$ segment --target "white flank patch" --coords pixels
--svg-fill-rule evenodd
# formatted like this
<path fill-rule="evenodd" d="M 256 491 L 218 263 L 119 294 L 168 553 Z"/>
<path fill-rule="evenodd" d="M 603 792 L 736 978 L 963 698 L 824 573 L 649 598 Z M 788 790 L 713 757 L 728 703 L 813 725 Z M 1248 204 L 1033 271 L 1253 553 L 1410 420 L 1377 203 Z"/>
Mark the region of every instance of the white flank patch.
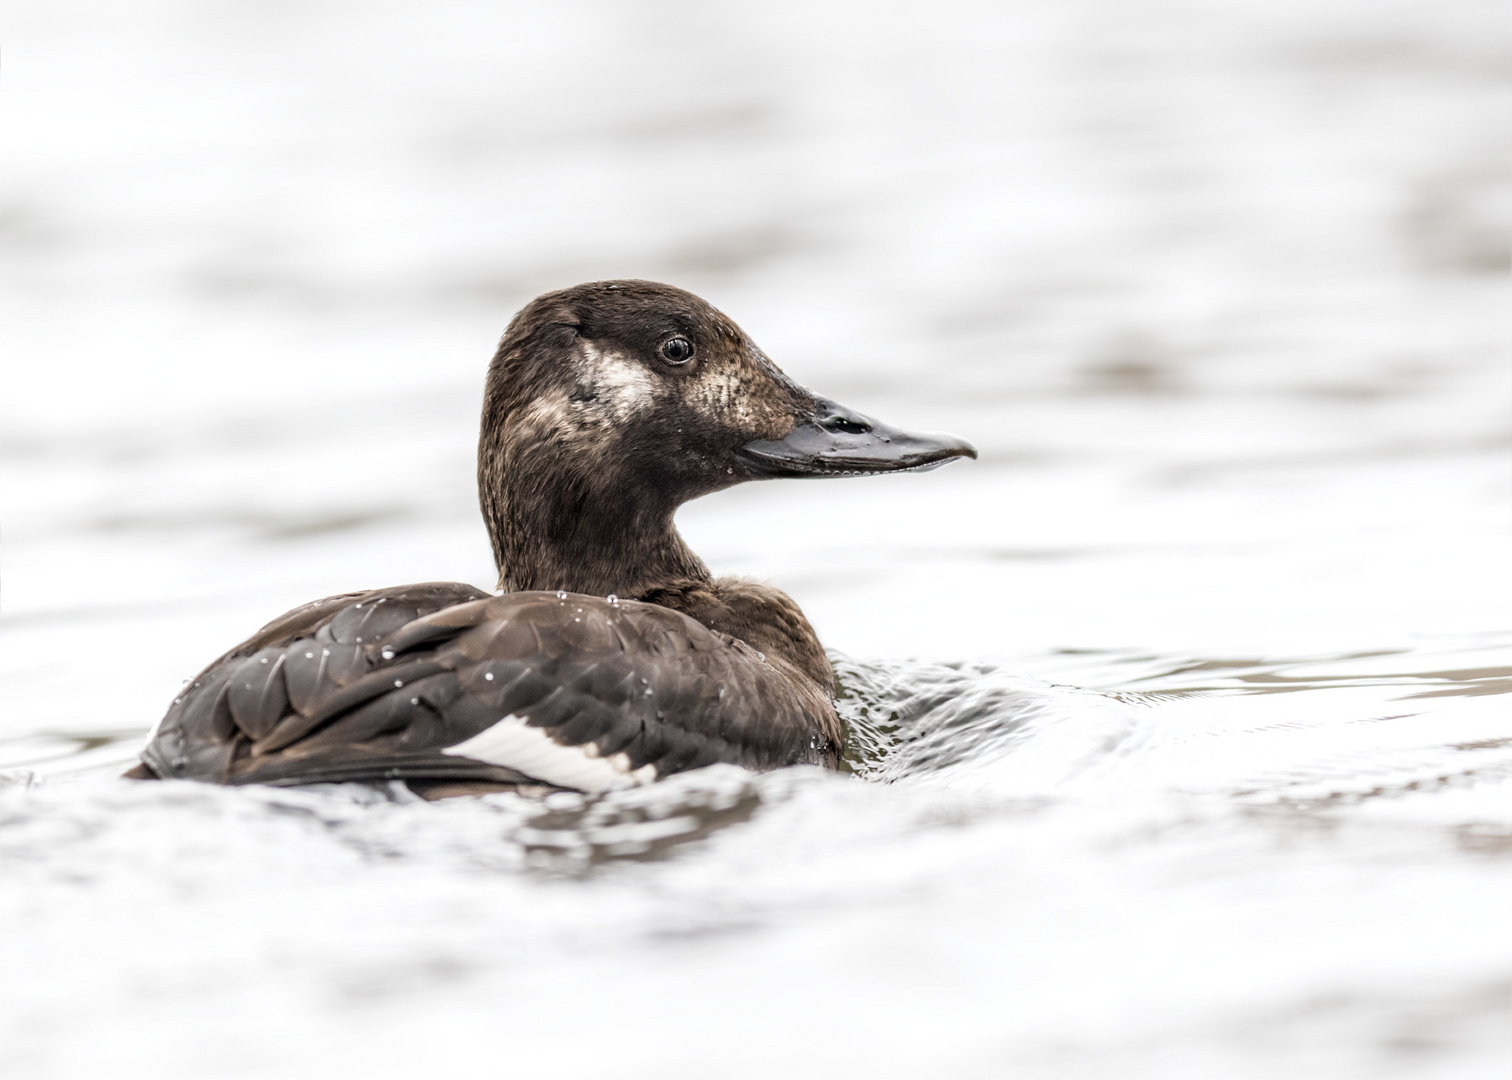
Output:
<path fill-rule="evenodd" d="M 656 779 L 656 769 L 652 763 L 634 770 L 627 755 L 622 752 L 601 758 L 596 743 L 570 747 L 556 743 L 543 729 L 529 726 L 524 718 L 511 714 L 468 740 L 443 750 L 447 754 L 515 769 L 541 781 L 587 792 L 596 792 L 650 783 Z"/>

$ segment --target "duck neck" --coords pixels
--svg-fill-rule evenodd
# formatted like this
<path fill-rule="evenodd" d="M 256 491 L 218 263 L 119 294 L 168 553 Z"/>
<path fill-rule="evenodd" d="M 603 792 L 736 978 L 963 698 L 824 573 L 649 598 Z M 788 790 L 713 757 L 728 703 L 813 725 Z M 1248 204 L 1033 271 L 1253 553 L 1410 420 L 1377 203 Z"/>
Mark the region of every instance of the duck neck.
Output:
<path fill-rule="evenodd" d="M 483 488 L 482 503 L 503 591 L 554 590 L 635 598 L 680 582 L 709 580 L 710 572 L 680 537 L 673 523 L 677 503 L 652 493 L 628 491 L 597 477 L 550 478 L 515 468 Z"/>

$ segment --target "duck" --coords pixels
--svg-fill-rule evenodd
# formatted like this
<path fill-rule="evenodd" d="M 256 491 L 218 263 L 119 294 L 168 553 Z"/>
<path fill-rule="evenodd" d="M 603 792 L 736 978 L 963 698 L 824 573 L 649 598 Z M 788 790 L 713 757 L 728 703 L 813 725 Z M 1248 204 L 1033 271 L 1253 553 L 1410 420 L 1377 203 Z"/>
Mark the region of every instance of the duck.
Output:
<path fill-rule="evenodd" d="M 586 283 L 538 296 L 510 320 L 486 373 L 477 460 L 479 500 L 498 572 L 496 593 L 457 582 L 431 582 L 333 595 L 288 611 L 218 658 L 187 684 L 149 736 L 130 778 L 280 786 L 397 781 L 426 799 L 493 792 L 610 792 L 721 762 L 763 772 L 794 765 L 839 768 L 845 746 L 831 665 L 810 622 L 790 596 L 767 583 L 714 575 L 678 534 L 673 515 L 687 501 L 751 480 L 851 477 L 929 470 L 978 452 L 955 436 L 907 432 L 853 411 L 794 383 L 732 320 L 692 293 L 653 281 L 619 280 Z"/>

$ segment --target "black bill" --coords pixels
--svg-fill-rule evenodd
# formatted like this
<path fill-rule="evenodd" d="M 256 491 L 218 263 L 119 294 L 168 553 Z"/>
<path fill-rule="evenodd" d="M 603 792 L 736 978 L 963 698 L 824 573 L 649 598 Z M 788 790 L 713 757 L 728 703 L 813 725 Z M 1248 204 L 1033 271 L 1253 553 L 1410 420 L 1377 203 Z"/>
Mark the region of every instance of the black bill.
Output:
<path fill-rule="evenodd" d="M 977 458 L 977 451 L 971 444 L 954 436 L 905 432 L 854 412 L 830 400 L 817 398 L 812 416 L 796 424 L 791 432 L 782 440 L 759 440 L 744 445 L 738 453 L 755 476 L 761 478 L 865 475 L 909 471 L 927 471 L 960 457 Z"/>

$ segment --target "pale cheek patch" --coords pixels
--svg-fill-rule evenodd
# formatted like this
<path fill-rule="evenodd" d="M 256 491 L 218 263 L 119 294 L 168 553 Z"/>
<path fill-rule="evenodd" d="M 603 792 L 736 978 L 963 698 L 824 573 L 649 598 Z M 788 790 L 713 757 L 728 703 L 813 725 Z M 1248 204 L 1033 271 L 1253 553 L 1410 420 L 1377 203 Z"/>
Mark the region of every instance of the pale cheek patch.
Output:
<path fill-rule="evenodd" d="M 656 387 L 651 375 L 639 364 L 618 354 L 601 352 L 586 341 L 583 345 L 582 373 L 579 381 L 594 392 L 594 401 L 581 403 L 583 408 L 596 414 L 595 420 L 611 419 L 620 423 L 651 405 L 656 395 Z"/>
<path fill-rule="evenodd" d="M 530 403 L 523 418 L 523 427 L 542 433 L 567 434 L 576 428 L 573 418 L 572 404 L 565 393 L 557 392 L 543 395 Z"/>
<path fill-rule="evenodd" d="M 748 426 L 754 418 L 749 395 L 739 374 L 729 371 L 712 371 L 690 385 L 689 402 L 698 411 L 727 423 Z"/>
<path fill-rule="evenodd" d="M 783 395 L 764 372 L 724 368 L 709 371 L 688 384 L 685 401 L 689 407 L 720 423 L 755 437 L 781 437 L 792 425 Z"/>
<path fill-rule="evenodd" d="M 444 749 L 442 753 L 515 769 L 534 778 L 551 784 L 593 793 L 653 782 L 658 777 L 653 763 L 634 770 L 627 755 L 622 752 L 602 758 L 595 743 L 572 747 L 557 744 L 543 729 L 529 726 L 523 717 L 509 715 L 484 731 L 457 745 Z"/>

